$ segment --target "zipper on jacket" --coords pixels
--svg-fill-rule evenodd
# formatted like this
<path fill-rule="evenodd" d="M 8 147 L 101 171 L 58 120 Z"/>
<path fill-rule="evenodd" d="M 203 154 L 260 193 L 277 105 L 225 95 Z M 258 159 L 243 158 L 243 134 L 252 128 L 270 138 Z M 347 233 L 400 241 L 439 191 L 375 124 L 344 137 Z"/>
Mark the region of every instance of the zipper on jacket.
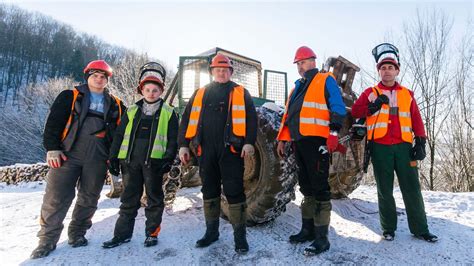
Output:
<path fill-rule="evenodd" d="M 149 143 L 147 151 L 147 155 L 146 156 L 144 165 L 147 166 L 149 166 L 150 153 L 150 149 L 154 144 L 153 142 L 152 144 L 152 139 L 154 130 L 154 126 L 156 117 L 156 113 L 153 117 L 152 122 L 150 129 Z M 155 137 L 156 139 L 156 134 Z"/>
<path fill-rule="evenodd" d="M 150 135 L 149 139 L 149 143 L 147 153 L 147 155 L 145 159 L 145 166 L 149 166 L 150 154 L 150 147 L 154 146 L 154 141 L 152 142 L 153 131 L 154 132 L 156 132 L 156 129 L 154 129 L 154 124 L 156 119 L 159 119 L 160 114 L 161 116 L 162 103 L 161 103 L 154 115 L 152 121 Z M 156 135 L 155 133 L 155 137 L 156 139 Z"/>

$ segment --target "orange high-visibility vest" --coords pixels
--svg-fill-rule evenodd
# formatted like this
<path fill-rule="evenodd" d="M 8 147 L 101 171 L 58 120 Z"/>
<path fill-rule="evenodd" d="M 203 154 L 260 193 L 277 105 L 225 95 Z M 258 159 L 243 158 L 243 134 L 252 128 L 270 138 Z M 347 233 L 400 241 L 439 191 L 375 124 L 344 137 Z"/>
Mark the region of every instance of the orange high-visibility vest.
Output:
<path fill-rule="evenodd" d="M 412 125 L 410 107 L 411 107 L 412 97 L 408 89 L 404 87 L 401 87 L 401 90 L 394 90 L 391 92 L 396 93 L 396 101 L 391 103 L 392 107 L 398 107 L 398 118 L 400 123 L 402 140 L 406 142 L 412 143 L 413 141 Z M 377 139 L 384 137 L 388 131 L 389 118 L 390 112 L 390 106 L 387 104 L 383 104 L 381 109 L 367 118 L 368 140 Z M 383 92 L 377 86 L 372 89 L 373 96 L 368 98 L 376 99 Z"/>
<path fill-rule="evenodd" d="M 67 122 L 61 136 L 61 141 L 63 141 L 66 137 L 68 133 L 73 121 L 75 104 L 80 91 L 75 88 L 73 90 L 73 102 L 72 102 L 70 114 Z M 111 96 L 115 101 L 118 107 L 119 111 L 119 115 L 116 122 L 117 126 L 120 124 L 122 114 L 121 101 L 120 99 L 112 95 Z"/>
<path fill-rule="evenodd" d="M 326 80 L 329 75 L 334 76 L 329 72 L 325 73 L 319 73 L 314 77 L 309 86 L 305 95 L 299 117 L 300 121 L 299 131 L 302 136 L 318 136 L 328 138 L 329 134 L 330 113 L 325 98 L 325 88 Z M 294 90 L 290 94 L 287 103 L 285 113 L 282 118 L 282 120 L 277 138 L 278 140 L 285 141 L 291 141 L 290 131 L 288 127 L 285 123 L 287 118 L 288 105 Z"/>
<path fill-rule="evenodd" d="M 246 113 L 245 109 L 244 88 L 241 86 L 234 87 L 229 95 L 229 104 L 228 108 L 231 113 L 232 123 L 232 132 L 235 136 L 242 137 L 246 137 Z M 203 103 L 202 103 L 206 88 L 204 87 L 198 90 L 193 101 L 189 120 L 186 132 L 185 138 L 190 139 L 196 136 L 199 123 L 200 115 L 202 108 Z"/>

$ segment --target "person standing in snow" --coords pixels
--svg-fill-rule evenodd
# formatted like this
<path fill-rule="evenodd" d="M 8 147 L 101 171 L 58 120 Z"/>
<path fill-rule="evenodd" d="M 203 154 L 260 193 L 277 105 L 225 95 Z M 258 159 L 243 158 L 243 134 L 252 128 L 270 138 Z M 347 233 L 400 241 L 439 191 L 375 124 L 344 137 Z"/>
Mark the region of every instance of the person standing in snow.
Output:
<path fill-rule="evenodd" d="M 121 204 L 118 219 L 115 226 L 114 235 L 112 239 L 103 243 L 103 248 L 112 248 L 130 241 L 132 236 L 137 212 L 141 205 L 140 201 L 144 185 L 147 198 L 147 205 L 145 209 L 146 222 L 144 247 L 155 246 L 159 242 L 157 238 L 161 228 L 162 216 L 164 208 L 163 175 L 169 171 L 177 152 L 178 117 L 172 107 L 167 104 L 161 97 L 163 93 L 166 72 L 162 66 L 157 63 L 151 62 L 144 65 L 141 69 L 141 75 L 137 91 L 143 98 L 127 109 L 127 113 L 123 115 L 121 124 L 116 131 L 110 153 L 109 170 L 113 175 L 119 175 L 121 166 L 124 189 L 121 195 Z"/>
<path fill-rule="evenodd" d="M 302 243 L 308 241 L 313 241 L 311 245 L 304 250 L 304 254 L 308 256 L 316 255 L 328 250 L 330 246 L 328 234 L 332 205 L 330 199 L 329 172 L 330 154 L 337 151 L 344 151 L 343 147 L 338 142 L 338 133 L 341 128 L 346 112 L 345 105 L 342 99 L 339 87 L 331 73 L 321 73 L 316 67 L 316 55 L 310 47 L 303 46 L 297 49 L 294 60 L 301 78 L 295 82 L 295 87 L 290 94 L 277 138 L 278 142 L 277 151 L 280 157 L 285 157 L 285 143 L 291 142 L 295 153 L 298 167 L 298 179 L 300 190 L 304 196 L 301 206 L 302 222 L 302 227 L 299 233 L 289 237 L 290 243 Z"/>
<path fill-rule="evenodd" d="M 394 171 L 396 172 L 406 209 L 410 233 L 429 242 L 436 242 L 439 238 L 429 232 L 419 180 L 417 165 L 417 161 L 425 158 L 426 154 L 425 150 L 426 136 L 419 109 L 412 91 L 400 85 L 396 80 L 400 70 L 400 65 L 398 59 L 398 49 L 393 45 L 385 43 L 374 48 L 372 52 L 377 62 L 377 68 L 381 81 L 376 85 L 365 90 L 352 107 L 352 117 L 357 118 L 367 118 L 368 131 L 367 136 L 369 142 L 368 146 L 373 166 L 375 179 L 377 184 L 380 221 L 384 239 L 390 241 L 394 239 L 397 226 L 397 217 L 395 201 L 393 197 Z"/>
<path fill-rule="evenodd" d="M 62 91 L 55 100 L 50 110 L 44 130 L 44 146 L 47 151 L 47 163 L 51 168 L 46 179 L 47 184 L 41 209 L 40 222 L 41 228 L 38 233 L 39 244 L 30 257 L 35 259 L 47 256 L 55 249 L 63 227 L 63 221 L 70 206 L 75 196 L 75 189 L 77 183 L 77 199 L 68 229 L 68 244 L 74 247 L 86 246 L 88 242 L 85 236 L 86 232 L 92 225 L 92 218 L 96 210 L 99 197 L 106 178 L 108 153 L 115 129 L 120 123 L 121 114 L 125 108 L 120 99 L 110 94 L 106 88 L 109 79 L 112 75 L 112 68 L 103 60 L 97 60 L 89 63 L 84 70 L 86 84 L 78 86 L 71 90 Z"/>
<path fill-rule="evenodd" d="M 202 88 L 195 91 L 186 108 L 181 120 L 178 141 L 180 147 L 179 156 L 183 164 L 187 164 L 190 159 L 190 144 L 198 158 L 202 183 L 206 229 L 205 235 L 195 243 L 197 248 L 206 247 L 219 239 L 219 228 L 221 183 L 229 205 L 229 220 L 234 230 L 235 252 L 240 253 L 246 253 L 249 249 L 246 237 L 246 197 L 243 186 L 244 156 L 253 156 L 257 132 L 257 115 L 251 96 L 246 89 L 230 80 L 233 72 L 232 62 L 224 55 L 218 54 L 211 60 L 210 69 L 214 81 Z"/>

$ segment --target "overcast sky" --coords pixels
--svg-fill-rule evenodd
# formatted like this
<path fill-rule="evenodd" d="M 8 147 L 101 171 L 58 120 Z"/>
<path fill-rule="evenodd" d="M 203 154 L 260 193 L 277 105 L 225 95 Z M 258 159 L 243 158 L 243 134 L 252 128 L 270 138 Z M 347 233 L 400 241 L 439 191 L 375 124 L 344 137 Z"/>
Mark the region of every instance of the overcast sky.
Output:
<path fill-rule="evenodd" d="M 73 26 L 76 30 L 94 35 L 109 43 L 144 52 L 167 63 L 171 67 L 177 67 L 179 56 L 186 55 L 195 55 L 215 47 L 220 47 L 261 61 L 264 69 L 270 69 L 288 72 L 290 82 L 299 77 L 293 64 L 294 51 L 301 45 L 311 46 L 318 56 L 318 67 L 327 57 L 341 55 L 357 64 L 367 68 L 375 68 L 370 51 L 376 45 L 387 40 L 393 41 L 395 45 L 401 46 L 402 40 L 403 25 L 411 20 L 418 10 L 423 11 L 433 8 L 441 9 L 455 19 L 452 31 L 452 42 L 458 40 L 464 35 L 468 21 L 473 17 L 473 1 L 363 1 L 319 1 L 305 2 L 259 1 L 255 2 L 245 1 L 238 2 L 234 1 L 157 1 L 44 1 L 6 1 L 31 11 L 37 11 Z M 402 49 L 401 56 L 405 56 Z"/>

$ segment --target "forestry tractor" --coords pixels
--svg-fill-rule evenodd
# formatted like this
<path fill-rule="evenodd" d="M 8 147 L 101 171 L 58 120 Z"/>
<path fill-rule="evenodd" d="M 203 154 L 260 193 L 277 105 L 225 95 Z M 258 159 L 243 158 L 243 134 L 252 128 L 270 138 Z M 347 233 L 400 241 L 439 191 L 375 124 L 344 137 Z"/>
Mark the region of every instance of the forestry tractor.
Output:
<path fill-rule="evenodd" d="M 224 54 L 232 60 L 234 69 L 232 80 L 244 86 L 253 97 L 258 116 L 258 131 L 255 154 L 250 158 L 245 159 L 244 184 L 248 207 L 247 223 L 251 225 L 260 224 L 273 220 L 285 211 L 286 204 L 295 198 L 295 191 L 297 183 L 297 168 L 294 156 L 288 147 L 287 156 L 283 160 L 278 157 L 276 150 L 277 142 L 276 138 L 284 109 L 284 105 L 288 96 L 288 83 L 286 73 L 272 70 L 264 70 L 262 76 L 262 65 L 259 61 L 217 47 L 196 56 L 181 56 L 179 62 L 179 70 L 169 85 L 163 98 L 181 114 L 194 91 L 210 82 L 212 77 L 209 72 L 209 62 L 218 53 Z M 332 198 L 341 198 L 346 197 L 357 188 L 363 176 L 363 165 L 365 128 L 355 123 L 350 115 L 350 108 L 356 99 L 356 95 L 351 88 L 355 75 L 359 71 L 358 67 L 343 57 L 329 58 L 324 64 L 321 71 L 329 71 L 333 73 L 340 88 L 348 113 L 339 136 L 341 143 L 348 148 L 346 154 L 336 153 L 332 154 L 330 170 L 330 182 Z M 174 162 L 172 169 L 165 177 L 164 187 L 165 193 L 165 201 L 168 207 L 171 205 L 178 189 L 182 185 L 200 185 L 200 181 L 196 159 L 193 166 L 182 166 L 177 158 Z M 112 190 L 107 195 L 114 198 L 121 194 L 121 184 L 117 177 L 113 177 Z M 224 219 L 228 213 L 227 202 L 223 194 L 221 207 Z"/>

